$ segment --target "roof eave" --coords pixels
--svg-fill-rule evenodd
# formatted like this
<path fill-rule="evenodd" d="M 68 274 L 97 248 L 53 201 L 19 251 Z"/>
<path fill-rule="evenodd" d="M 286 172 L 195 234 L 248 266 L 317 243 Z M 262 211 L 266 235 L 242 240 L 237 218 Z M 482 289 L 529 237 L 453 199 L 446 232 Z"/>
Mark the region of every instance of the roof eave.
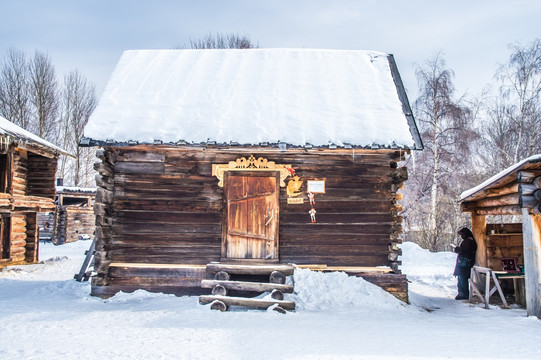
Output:
<path fill-rule="evenodd" d="M 402 109 L 407 121 L 412 137 L 414 141 L 415 145 L 411 150 L 423 150 L 424 146 L 416 123 L 413 114 L 405 89 L 393 55 L 389 53 L 388 59 L 392 77 L 396 87 L 399 99 L 402 105 Z"/>

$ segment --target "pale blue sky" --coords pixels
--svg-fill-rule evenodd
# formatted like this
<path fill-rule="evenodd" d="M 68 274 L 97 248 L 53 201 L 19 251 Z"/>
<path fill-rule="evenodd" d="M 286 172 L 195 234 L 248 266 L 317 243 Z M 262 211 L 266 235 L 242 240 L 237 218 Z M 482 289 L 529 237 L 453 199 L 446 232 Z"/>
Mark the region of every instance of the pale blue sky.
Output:
<path fill-rule="evenodd" d="M 440 50 L 444 51 L 448 66 L 455 71 L 455 84 L 459 93 L 477 94 L 485 84 L 491 81 L 498 64 L 506 61 L 509 54 L 508 43 L 527 44 L 541 35 L 541 1 L 535 0 L 461 0 L 445 1 L 423 0 L 336 0 L 275 0 L 271 1 L 245 0 L 176 1 L 170 0 L 137 1 L 91 0 L 2 0 L 0 4 L 0 56 L 4 56 L 10 46 L 32 53 L 36 49 L 48 52 L 60 77 L 76 67 L 97 86 L 98 94 L 102 92 L 123 50 L 173 48 L 192 39 L 197 39 L 210 32 L 247 34 L 263 47 L 295 47 L 376 50 L 394 54 L 412 102 L 416 91 L 415 64 L 420 64 Z"/>

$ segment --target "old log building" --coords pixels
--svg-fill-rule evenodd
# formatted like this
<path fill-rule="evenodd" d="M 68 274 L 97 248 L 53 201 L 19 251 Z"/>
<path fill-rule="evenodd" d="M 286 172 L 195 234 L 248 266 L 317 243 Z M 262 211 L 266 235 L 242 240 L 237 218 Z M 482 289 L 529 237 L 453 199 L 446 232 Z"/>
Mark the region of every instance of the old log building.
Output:
<path fill-rule="evenodd" d="M 76 241 L 80 239 L 87 240 L 93 238 L 95 227 L 95 217 L 93 209 L 93 205 L 96 193 L 96 188 L 86 188 L 57 186 L 57 199 L 56 197 L 57 208 L 54 214 L 52 240 L 57 245 Z"/>
<path fill-rule="evenodd" d="M 208 273 L 228 269 L 242 274 L 244 265 L 256 274 L 288 264 L 320 271 L 342 271 L 367 279 L 407 302 L 407 278 L 400 271 L 401 195 L 399 191 L 407 177 L 407 170 L 398 164 L 413 149 L 423 148 L 393 56 L 377 52 L 297 49 L 252 49 L 248 50 L 196 50 L 128 51 L 123 54 L 86 129 L 82 146 L 99 146 L 97 168 L 95 275 L 92 279 L 92 295 L 109 296 L 118 291 L 141 289 L 179 294 L 206 294 L 211 290 L 201 285 Z"/>
<path fill-rule="evenodd" d="M 37 213 L 44 211 L 55 211 L 55 183 L 58 155 L 67 153 L 53 144 L 19 127 L 0 116 L 0 267 L 17 264 L 38 262 L 39 231 Z"/>

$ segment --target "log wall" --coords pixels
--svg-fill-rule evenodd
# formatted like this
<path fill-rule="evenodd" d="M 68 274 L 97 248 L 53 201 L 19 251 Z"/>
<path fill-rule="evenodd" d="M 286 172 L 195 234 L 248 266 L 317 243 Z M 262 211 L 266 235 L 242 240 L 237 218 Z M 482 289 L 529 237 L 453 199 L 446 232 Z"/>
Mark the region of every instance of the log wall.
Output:
<path fill-rule="evenodd" d="M 123 263 L 172 264 L 200 265 L 220 260 L 221 254 L 223 203 L 223 189 L 218 186 L 218 179 L 211 174 L 212 164 L 225 164 L 242 156 L 263 157 L 278 164 L 291 164 L 303 181 L 302 192 L 306 193 L 306 180 L 326 180 L 326 194 L 316 194 L 317 223 L 310 223 L 308 199 L 301 205 L 288 205 L 285 188 L 281 188 L 280 196 L 279 253 L 280 262 L 302 264 L 325 264 L 329 266 L 390 266 L 398 272 L 398 258 L 402 218 L 397 214 L 402 209 L 397 203 L 401 196 L 397 193 L 407 176 L 406 172 L 395 167 L 403 154 L 398 151 L 380 151 L 344 150 L 340 152 L 293 150 L 282 152 L 265 149 L 241 149 L 234 151 L 223 149 L 193 149 L 144 146 L 117 148 L 107 148 L 97 156 L 102 160 L 96 167 L 98 188 L 95 205 L 97 248 L 93 286 L 128 286 L 143 279 L 128 279 L 108 272 L 111 261 Z M 398 282 L 406 283 L 405 277 Z"/>
<path fill-rule="evenodd" d="M 57 162 L 57 157 L 50 153 L 48 157 L 36 154 L 11 144 L 3 149 L 4 153 L 0 159 L 5 162 L 2 168 L 6 172 L 0 182 L 5 185 L 5 192 L 0 194 L 0 209 L 5 225 L 5 241 L 3 245 L 2 256 L 0 267 L 21 263 L 33 263 L 38 261 L 39 231 L 37 220 L 37 212 L 54 210 L 55 187 L 54 185 Z"/>
<path fill-rule="evenodd" d="M 54 200 L 56 195 L 55 181 L 56 181 L 57 158 L 49 158 L 35 154 L 29 153 L 27 163 L 28 174 L 27 179 L 27 195 L 44 197 Z"/>

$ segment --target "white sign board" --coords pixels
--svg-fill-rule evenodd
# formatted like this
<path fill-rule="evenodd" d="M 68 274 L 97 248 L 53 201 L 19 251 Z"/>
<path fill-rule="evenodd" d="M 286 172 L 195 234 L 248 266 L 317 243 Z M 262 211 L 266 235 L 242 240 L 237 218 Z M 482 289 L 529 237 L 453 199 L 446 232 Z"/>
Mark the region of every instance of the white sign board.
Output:
<path fill-rule="evenodd" d="M 317 193 L 325 193 L 325 180 L 308 180 L 307 183 L 307 190 L 308 192 Z"/>

